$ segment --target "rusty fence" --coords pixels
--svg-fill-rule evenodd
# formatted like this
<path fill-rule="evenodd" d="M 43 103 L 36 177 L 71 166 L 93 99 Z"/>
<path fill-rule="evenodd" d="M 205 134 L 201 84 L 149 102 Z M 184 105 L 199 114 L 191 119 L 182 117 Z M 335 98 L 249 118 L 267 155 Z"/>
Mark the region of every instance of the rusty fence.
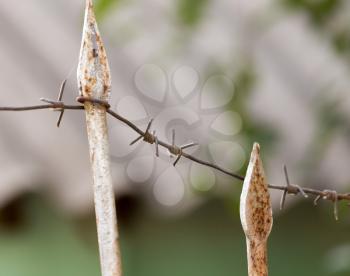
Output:
<path fill-rule="evenodd" d="M 306 198 L 313 196 L 315 206 L 320 199 L 327 200 L 333 202 L 335 219 L 338 219 L 338 202 L 343 200 L 350 203 L 350 193 L 341 193 L 331 190 L 318 190 L 290 184 L 286 167 L 284 169 L 286 180 L 286 185 L 282 186 L 268 184 L 260 155 L 260 144 L 254 144 L 246 174 L 242 176 L 227 170 L 217 165 L 188 154 L 185 150 L 198 145 L 194 143 L 183 145 L 176 145 L 175 134 L 173 130 L 171 143 L 159 140 L 155 130 L 151 130 L 153 120 L 150 121 L 145 131 L 142 130 L 129 120 L 114 112 L 108 103 L 111 85 L 110 71 L 106 52 L 99 32 L 94 13 L 92 0 L 86 0 L 86 5 L 83 35 L 78 68 L 78 84 L 79 94 L 77 98 L 78 105 L 67 105 L 62 100 L 66 81 L 63 82 L 57 100 L 41 99 L 45 104 L 32 106 L 14 107 L 0 107 L 0 111 L 24 111 L 49 109 L 60 112 L 57 124 L 59 128 L 65 111 L 70 110 L 85 111 L 88 137 L 89 141 L 91 166 L 93 177 L 93 187 L 100 259 L 102 276 L 122 276 L 122 270 L 117 219 L 115 208 L 115 198 L 110 170 L 107 123 L 106 118 L 108 114 L 136 132 L 138 136 L 130 144 L 134 144 L 141 141 L 154 145 L 156 156 L 159 156 L 160 146 L 176 157 L 174 167 L 183 157 L 202 165 L 210 167 L 243 182 L 243 187 L 240 202 L 240 216 L 243 229 L 246 237 L 247 251 L 248 275 L 253 276 L 268 275 L 267 250 L 267 240 L 272 228 L 273 220 L 269 190 L 281 190 L 281 196 L 280 209 L 284 207 L 287 194 L 300 195 Z"/>

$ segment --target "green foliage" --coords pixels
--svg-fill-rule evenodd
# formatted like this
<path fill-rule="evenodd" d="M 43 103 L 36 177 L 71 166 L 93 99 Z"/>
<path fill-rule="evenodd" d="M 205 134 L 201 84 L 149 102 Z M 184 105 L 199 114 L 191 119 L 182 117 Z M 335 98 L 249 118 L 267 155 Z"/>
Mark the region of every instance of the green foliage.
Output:
<path fill-rule="evenodd" d="M 350 53 L 350 28 L 349 30 L 345 30 L 337 33 L 333 36 L 333 42 L 336 49 L 338 53 L 343 54 Z"/>
<path fill-rule="evenodd" d="M 312 0 L 284 0 L 285 4 L 289 7 L 295 9 L 301 10 L 305 10 L 310 16 L 315 23 L 320 24 L 324 24 L 326 20 L 330 17 L 337 7 L 341 4 L 343 0 L 316 0 L 318 1 Z"/>
<path fill-rule="evenodd" d="M 95 239 L 94 244 L 89 246 L 82 236 L 85 231 L 77 231 L 73 224 L 53 210 L 51 206 L 38 197 L 28 196 L 19 200 L 11 212 L 11 216 L 5 215 L 0 213 L 0 275 L 13 276 L 48 276 L 77 275 L 92 276 L 99 275 L 98 251 Z M 14 211 L 21 216 L 17 216 L 17 223 L 9 228 L 4 223 L 4 217 L 11 218 L 9 222 L 13 221 Z M 0 212 L 5 212 L 3 208 Z"/>
<path fill-rule="evenodd" d="M 111 8 L 112 7 L 120 1 L 121 0 L 98 0 L 95 5 L 96 15 L 99 18 L 103 18 L 106 14 Z"/>
<path fill-rule="evenodd" d="M 121 223 L 120 234 L 122 245 L 123 269 L 126 276 L 176 276 L 180 275 L 203 276 L 214 276 L 246 275 L 246 253 L 245 240 L 238 217 L 233 217 L 223 205 L 223 201 L 215 199 L 193 212 L 170 220 L 152 216 L 147 208 L 140 207 L 133 215 L 126 209 L 124 215 L 132 220 L 132 224 Z M 76 223 L 59 214 L 48 204 L 39 198 L 27 198 L 23 203 L 24 224 L 16 231 L 5 231 L 0 222 L 0 276 L 93 276 L 100 275 L 96 231 L 93 221 L 78 228 Z M 273 230 L 269 240 L 269 268 L 271 275 L 281 275 L 285 276 L 298 275 L 336 276 L 349 275 L 350 267 L 347 262 L 350 251 L 346 246 L 344 254 L 345 264 L 335 270 L 330 261 L 334 262 L 333 250 L 348 244 L 349 226 L 345 218 L 335 224 L 332 215 L 332 204 L 320 203 L 319 208 L 312 209 L 309 202 L 284 211 L 284 215 L 275 217 Z M 92 234 L 92 241 L 85 239 L 85 230 Z M 327 209 L 327 216 L 322 210 L 322 205 Z"/>
<path fill-rule="evenodd" d="M 200 20 L 206 7 L 208 6 L 209 0 L 178 0 L 178 9 L 177 7 L 178 16 L 183 24 L 190 27 L 195 26 Z"/>

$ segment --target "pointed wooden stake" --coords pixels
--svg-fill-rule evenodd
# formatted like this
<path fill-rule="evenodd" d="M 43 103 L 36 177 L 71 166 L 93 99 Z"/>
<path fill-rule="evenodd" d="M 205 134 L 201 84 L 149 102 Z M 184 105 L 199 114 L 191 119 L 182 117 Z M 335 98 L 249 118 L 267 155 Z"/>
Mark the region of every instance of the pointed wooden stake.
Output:
<path fill-rule="evenodd" d="M 246 237 L 247 246 L 248 274 L 250 276 L 263 276 L 268 275 L 267 248 L 267 240 L 272 228 L 273 221 L 270 197 L 263 167 L 260 157 L 260 146 L 255 142 L 252 152 L 243 186 L 240 202 L 240 213 L 241 221 Z"/>
<path fill-rule="evenodd" d="M 102 276 L 121 276 L 121 260 L 119 246 L 119 239 L 117 227 L 116 213 L 114 192 L 110 170 L 108 135 L 106 116 L 106 112 L 111 86 L 110 71 L 105 50 L 98 28 L 94 14 L 92 0 L 87 0 L 81 48 L 77 76 L 80 94 L 80 101 L 84 103 L 86 114 L 87 131 L 89 142 L 91 163 L 94 185 L 93 187 L 100 257 Z"/>

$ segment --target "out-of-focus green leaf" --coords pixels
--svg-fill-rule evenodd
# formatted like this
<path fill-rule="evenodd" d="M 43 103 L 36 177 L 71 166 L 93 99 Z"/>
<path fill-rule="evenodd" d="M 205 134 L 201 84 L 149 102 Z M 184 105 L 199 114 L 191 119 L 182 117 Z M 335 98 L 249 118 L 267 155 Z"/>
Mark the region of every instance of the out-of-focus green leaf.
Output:
<path fill-rule="evenodd" d="M 57 213 L 47 204 L 41 199 L 31 196 L 21 200 L 22 223 L 14 229 L 5 227 L 2 220 L 0 226 L 0 276 L 54 276 L 73 275 L 78 276 L 82 275 L 87 276 L 92 276 L 99 275 L 99 268 L 97 242 L 92 246 L 84 239 L 79 231 L 75 228 L 73 223 L 67 220 L 62 216 Z"/>
<path fill-rule="evenodd" d="M 178 10 L 177 8 L 178 15 L 182 23 L 190 27 L 195 25 L 199 22 L 202 17 L 204 11 L 207 7 L 209 2 L 209 0 L 178 0 Z"/>
<path fill-rule="evenodd" d="M 350 53 L 350 29 L 338 33 L 333 36 L 333 42 L 337 51 L 338 52 L 342 54 L 349 53 Z"/>
<path fill-rule="evenodd" d="M 132 214 L 126 209 L 128 219 L 133 220 L 131 225 L 120 220 L 120 234 L 124 274 L 130 276 L 176 276 L 180 275 L 203 276 L 218 275 L 222 276 L 239 275 L 247 275 L 245 238 L 240 224 L 237 207 L 234 212 L 235 216 L 224 205 L 221 199 L 215 198 L 193 212 L 171 219 L 160 218 L 141 206 Z M 20 201 L 23 221 L 16 231 L 7 231 L 0 222 L 0 276 L 99 276 L 98 252 L 95 227 L 93 219 L 78 227 L 77 223 L 61 215 L 41 198 L 29 197 Z M 349 275 L 350 267 L 347 262 L 340 263 L 335 253 L 341 247 L 344 261 L 350 254 L 350 249 L 348 241 L 349 224 L 344 213 L 344 218 L 335 224 L 332 215 L 332 205 L 328 203 L 321 204 L 317 209 L 310 207 L 310 201 L 285 210 L 282 216 L 275 216 L 273 229 L 269 241 L 269 269 L 272 275 L 281 275 L 285 276 L 298 275 L 341 276 Z M 89 233 L 86 240 L 85 231 Z M 238 200 L 234 204 L 238 207 Z M 327 213 L 322 210 L 323 206 Z M 340 210 L 342 215 L 342 204 Z"/>
<path fill-rule="evenodd" d="M 327 19 L 329 19 L 332 14 L 335 10 L 343 1 L 344 0 L 316 0 L 318 1 L 312 0 L 284 0 L 285 3 L 288 7 L 301 10 L 305 10 L 310 16 L 314 22 L 320 25 L 324 24 Z"/>
<path fill-rule="evenodd" d="M 95 6 L 96 16 L 99 18 L 103 18 L 106 14 L 111 8 L 112 7 L 120 1 L 121 0 L 98 0 L 97 2 L 96 0 Z"/>

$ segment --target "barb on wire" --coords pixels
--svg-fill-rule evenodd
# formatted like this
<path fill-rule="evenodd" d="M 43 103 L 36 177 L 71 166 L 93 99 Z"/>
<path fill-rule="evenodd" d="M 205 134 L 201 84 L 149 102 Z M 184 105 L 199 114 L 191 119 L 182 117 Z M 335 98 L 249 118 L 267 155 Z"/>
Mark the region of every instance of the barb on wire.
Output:
<path fill-rule="evenodd" d="M 155 140 L 155 144 L 156 156 L 159 157 L 159 146 L 158 137 L 156 136 L 156 132 L 154 129 L 153 134 Z"/>
<path fill-rule="evenodd" d="M 157 138 L 155 130 L 151 133 L 150 131 L 153 121 L 153 119 L 149 122 L 146 131 L 143 131 L 133 123 L 127 119 L 113 111 L 106 103 L 98 101 L 94 99 L 82 99 L 78 97 L 77 101 L 81 104 L 77 105 L 67 105 L 62 102 L 62 95 L 64 88 L 63 82 L 62 84 L 58 101 L 41 98 L 42 101 L 48 104 L 44 105 L 40 105 L 17 107 L 0 107 L 0 111 L 25 111 L 51 109 L 60 111 L 69 110 L 83 110 L 85 106 L 81 105 L 84 101 L 88 100 L 95 103 L 104 105 L 111 116 L 123 123 L 140 135 L 133 141 L 129 144 L 134 144 L 143 138 L 143 141 L 151 144 L 155 144 L 156 155 L 159 156 L 159 146 L 167 149 L 169 153 L 177 157 L 173 165 L 177 164 L 181 157 L 183 157 L 199 164 L 212 168 L 236 179 L 242 181 L 246 178 L 242 176 L 232 172 L 217 165 L 200 159 L 190 154 L 184 152 L 183 150 L 198 145 L 197 143 L 191 143 L 180 146 L 176 146 L 175 141 L 175 131 L 172 132 L 172 140 L 171 144 L 162 141 Z M 280 203 L 280 208 L 283 209 L 288 194 L 296 195 L 300 194 L 306 198 L 310 195 L 315 196 L 314 205 L 317 205 L 320 199 L 332 201 L 334 205 L 334 216 L 338 221 L 338 201 L 348 201 L 350 207 L 350 193 L 341 194 L 335 191 L 329 190 L 320 190 L 302 187 L 298 185 L 290 184 L 287 168 L 288 167 L 284 166 L 284 171 L 287 185 L 283 186 L 268 184 L 269 189 L 278 190 L 283 192 Z"/>
<path fill-rule="evenodd" d="M 67 81 L 67 79 L 65 79 L 61 84 L 60 90 L 58 98 L 58 102 L 61 102 L 63 97 L 63 95 Z M 57 127 L 60 127 L 61 122 L 65 111 L 62 107 L 60 110 L 60 114 L 57 122 Z"/>
<path fill-rule="evenodd" d="M 155 119 L 151 119 L 148 124 L 146 129 L 144 133 L 140 134 L 137 138 L 130 143 L 130 145 L 132 145 L 139 141 L 143 138 L 143 141 L 147 142 L 151 144 L 155 144 L 155 152 L 157 157 L 159 157 L 159 148 L 158 137 L 156 136 L 156 132 L 154 129 L 151 135 L 150 131 L 151 127 L 154 120 Z"/>
<path fill-rule="evenodd" d="M 305 198 L 309 198 L 305 191 L 306 190 L 297 185 L 291 185 L 289 179 L 288 173 L 286 165 L 284 165 L 284 171 L 287 185 L 283 191 L 283 192 L 280 203 L 280 209 L 282 210 L 284 207 L 285 202 L 287 193 L 288 194 L 292 194 L 296 195 L 300 192 Z M 333 211 L 335 219 L 338 220 L 338 195 L 337 191 L 331 190 L 327 190 L 319 191 L 313 190 L 313 192 L 317 192 L 317 195 L 314 200 L 314 205 L 317 206 L 318 202 L 320 199 L 329 200 L 333 202 L 334 207 L 334 211 Z"/>
<path fill-rule="evenodd" d="M 168 150 L 170 158 L 177 156 L 176 160 L 174 161 L 173 166 L 177 166 L 176 165 L 180 159 L 182 155 L 182 148 L 177 146 L 176 147 L 175 140 L 175 129 L 172 129 L 172 139 L 171 148 L 169 149 Z"/>
<path fill-rule="evenodd" d="M 316 196 L 315 197 L 314 202 L 315 207 L 321 199 L 326 200 L 332 201 L 334 205 L 334 216 L 337 221 L 338 219 L 338 202 L 341 201 L 350 201 L 350 193 L 347 193 L 341 194 L 335 191 L 331 190 L 320 190 L 308 188 L 302 188 L 305 194 L 312 195 Z M 286 187 L 279 186 L 273 185 L 269 185 L 269 188 L 272 189 L 285 191 Z"/>
<path fill-rule="evenodd" d="M 284 172 L 286 181 L 286 185 L 281 198 L 280 205 L 280 209 L 281 211 L 284 207 L 287 194 L 297 195 L 299 192 L 306 198 L 308 198 L 308 196 L 304 191 L 299 185 L 291 185 L 290 182 L 288 173 L 286 164 L 285 166 L 284 164 Z"/>
<path fill-rule="evenodd" d="M 23 107 L 0 107 L 0 111 L 11 111 L 15 112 L 20 111 L 26 111 L 41 110 L 50 109 L 61 108 L 67 110 L 84 110 L 84 107 L 81 105 L 67 105 L 62 102 L 53 101 L 43 98 L 39 99 L 44 102 L 49 103 L 45 105 L 21 106 Z"/>
<path fill-rule="evenodd" d="M 333 211 L 335 219 L 338 220 L 338 199 L 339 201 L 338 193 L 335 191 L 329 190 L 325 190 L 323 191 L 324 195 L 318 194 L 320 195 L 317 195 L 314 201 L 314 205 L 316 206 L 318 205 L 318 201 L 323 198 L 329 200 L 333 202 L 334 207 Z"/>
<path fill-rule="evenodd" d="M 325 190 L 323 191 L 326 195 L 325 194 L 324 199 L 327 199 L 333 202 L 334 207 L 333 211 L 335 219 L 336 220 L 338 220 L 338 195 L 337 191 L 331 190 Z"/>
<path fill-rule="evenodd" d="M 134 145 L 137 142 L 143 138 L 143 140 L 151 144 L 155 143 L 155 132 L 154 130 L 152 135 L 150 132 L 150 129 L 152 125 L 153 121 L 153 119 L 151 119 L 148 124 L 146 129 L 144 133 L 140 134 L 137 138 L 130 143 L 130 145 Z"/>
<path fill-rule="evenodd" d="M 173 129 L 172 132 L 172 141 L 171 148 L 168 149 L 168 150 L 170 157 L 178 156 L 177 157 L 175 161 L 174 160 L 173 166 L 177 166 L 176 165 L 179 161 L 183 155 L 183 150 L 194 146 L 196 146 L 199 144 L 195 143 L 191 142 L 191 143 L 180 146 L 180 147 L 176 145 L 175 140 L 175 129 Z"/>
<path fill-rule="evenodd" d="M 314 206 L 317 206 L 318 205 L 318 201 L 323 197 L 321 195 L 317 195 L 314 200 Z"/>

